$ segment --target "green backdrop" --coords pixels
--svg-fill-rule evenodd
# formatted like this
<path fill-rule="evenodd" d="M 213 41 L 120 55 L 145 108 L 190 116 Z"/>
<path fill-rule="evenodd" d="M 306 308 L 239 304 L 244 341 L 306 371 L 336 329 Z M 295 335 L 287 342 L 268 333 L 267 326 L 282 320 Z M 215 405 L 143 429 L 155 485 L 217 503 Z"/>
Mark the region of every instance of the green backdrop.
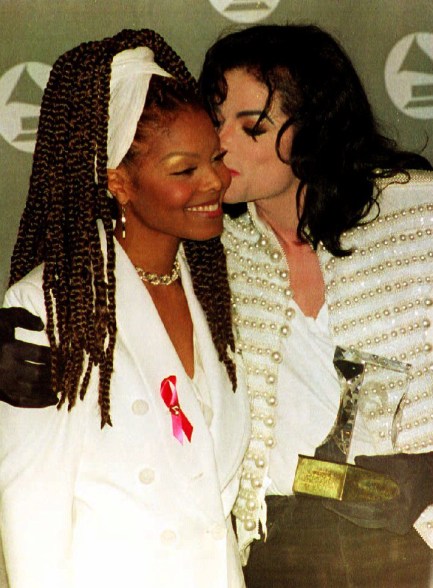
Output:
<path fill-rule="evenodd" d="M 0 0 L 0 156 L 1 164 L 0 185 L 1 210 L 0 265 L 0 297 L 6 286 L 11 252 L 16 236 L 19 219 L 25 201 L 40 100 L 50 67 L 58 55 L 81 42 L 113 34 L 123 28 L 156 28 L 186 61 L 193 73 L 198 75 L 204 51 L 222 31 L 232 30 L 248 22 L 281 23 L 288 21 L 319 24 L 333 34 L 341 41 L 352 58 L 364 82 L 376 113 L 387 131 L 405 148 L 421 150 L 425 145 L 424 153 L 433 163 L 433 0 L 80 0 Z"/>

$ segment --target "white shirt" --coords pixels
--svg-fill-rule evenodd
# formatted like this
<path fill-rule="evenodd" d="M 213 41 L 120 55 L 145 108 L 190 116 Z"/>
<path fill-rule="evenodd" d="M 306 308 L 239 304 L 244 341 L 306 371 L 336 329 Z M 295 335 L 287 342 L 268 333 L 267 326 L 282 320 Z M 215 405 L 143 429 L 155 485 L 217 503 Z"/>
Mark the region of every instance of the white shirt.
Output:
<path fill-rule="evenodd" d="M 271 481 L 267 494 L 292 494 L 292 487 L 299 454 L 313 456 L 316 448 L 323 442 L 334 424 L 340 401 L 340 386 L 333 362 L 335 348 L 331 341 L 328 325 L 328 309 L 326 304 L 322 307 L 316 319 L 305 316 L 293 299 L 290 304 L 295 313 L 290 325 L 292 334 L 285 339 L 282 351 L 283 355 L 278 380 L 275 435 L 276 443 L 270 454 L 269 476 Z M 358 410 L 349 458 L 351 462 L 356 455 L 374 453 L 362 416 Z"/>

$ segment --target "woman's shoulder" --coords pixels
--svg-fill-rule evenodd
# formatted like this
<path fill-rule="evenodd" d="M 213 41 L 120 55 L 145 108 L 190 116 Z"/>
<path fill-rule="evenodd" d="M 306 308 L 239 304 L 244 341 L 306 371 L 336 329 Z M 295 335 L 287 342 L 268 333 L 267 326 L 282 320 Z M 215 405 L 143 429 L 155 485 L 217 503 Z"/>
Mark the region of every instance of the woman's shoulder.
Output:
<path fill-rule="evenodd" d="M 42 287 L 43 281 L 43 265 L 41 264 L 32 270 L 20 280 L 11 286 L 6 292 L 4 302 L 4 306 L 23 306 L 25 307 L 37 305 L 39 301 L 43 302 L 43 291 Z"/>

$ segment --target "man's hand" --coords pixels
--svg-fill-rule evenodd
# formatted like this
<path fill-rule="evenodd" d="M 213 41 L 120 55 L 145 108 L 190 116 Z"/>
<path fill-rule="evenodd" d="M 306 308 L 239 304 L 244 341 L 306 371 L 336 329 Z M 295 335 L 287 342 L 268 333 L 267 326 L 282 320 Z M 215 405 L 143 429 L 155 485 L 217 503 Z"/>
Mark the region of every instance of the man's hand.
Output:
<path fill-rule="evenodd" d="M 56 395 L 51 391 L 50 380 L 50 359 L 51 355 L 49 347 L 36 345 L 16 340 L 14 334 L 14 328 L 19 327 L 34 331 L 41 331 L 44 327 L 40 318 L 21 308 L 0 309 L 0 400 L 17 407 L 40 408 L 57 404 L 58 400 Z"/>
<path fill-rule="evenodd" d="M 384 528 L 392 532 L 403 535 L 410 531 L 414 523 L 427 506 L 433 503 L 433 452 L 419 454 L 405 454 L 366 456 L 359 456 L 355 458 L 355 464 L 369 470 L 386 474 L 396 481 L 400 489 L 400 495 L 391 500 L 374 502 L 342 502 L 327 499 L 323 501 L 325 507 L 359 526 L 370 528 Z"/>

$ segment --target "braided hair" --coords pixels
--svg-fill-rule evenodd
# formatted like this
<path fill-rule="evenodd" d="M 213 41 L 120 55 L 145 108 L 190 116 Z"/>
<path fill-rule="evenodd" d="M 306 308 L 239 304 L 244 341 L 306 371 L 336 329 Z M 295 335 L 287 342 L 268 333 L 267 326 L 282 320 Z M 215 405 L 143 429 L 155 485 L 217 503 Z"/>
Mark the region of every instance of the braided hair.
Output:
<path fill-rule="evenodd" d="M 39 264 L 43 263 L 43 288 L 47 317 L 46 329 L 52 353 L 51 374 L 53 390 L 60 394 L 59 407 L 67 401 L 69 410 L 75 405 L 78 396 L 83 400 L 93 367 L 99 366 L 99 403 L 101 415 L 101 427 L 110 423 L 110 385 L 116 336 L 115 259 L 113 219 L 116 215 L 115 201 L 107 197 L 107 138 L 111 67 L 113 57 L 119 52 L 141 46 L 149 47 L 154 53 L 156 62 L 193 94 L 197 94 L 196 83 L 181 59 L 155 31 L 144 29 L 139 31 L 124 30 L 113 37 L 82 44 L 60 56 L 54 65 L 43 97 L 29 190 L 11 262 L 10 285 L 14 284 Z M 206 314 L 214 343 L 235 389 L 236 377 L 234 365 L 228 355 L 228 347 L 234 350 L 230 310 L 230 297 L 224 253 L 219 238 L 197 244 L 186 242 L 185 248 L 196 294 Z M 101 220 L 107 241 L 102 245 L 96 220 Z"/>

